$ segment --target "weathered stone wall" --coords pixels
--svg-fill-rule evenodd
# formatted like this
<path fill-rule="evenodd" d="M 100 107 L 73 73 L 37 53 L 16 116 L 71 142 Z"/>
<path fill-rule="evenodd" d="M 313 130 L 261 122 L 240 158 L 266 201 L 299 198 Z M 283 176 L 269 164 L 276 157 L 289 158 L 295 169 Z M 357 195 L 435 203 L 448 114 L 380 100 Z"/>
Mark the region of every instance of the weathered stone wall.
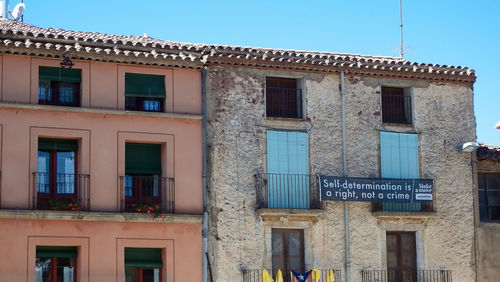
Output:
<path fill-rule="evenodd" d="M 342 142 L 340 80 L 339 74 L 305 73 L 260 69 L 221 67 L 208 68 L 207 81 L 209 211 L 210 215 L 209 252 L 214 281 L 240 281 L 242 268 L 254 269 L 271 268 L 270 231 L 274 226 L 305 229 L 305 260 L 307 267 L 341 269 L 344 278 L 344 208 L 341 202 L 323 202 L 322 210 L 258 214 L 255 208 L 256 196 L 254 174 L 266 171 L 266 129 L 276 129 L 309 131 L 309 162 L 311 174 L 342 175 Z M 384 269 L 386 265 L 385 250 L 385 231 L 415 231 L 417 238 L 417 253 L 418 267 L 425 269 L 452 269 L 454 281 L 474 281 L 473 217 L 472 174 L 470 164 L 470 154 L 458 152 L 457 147 L 464 142 L 475 140 L 475 123 L 471 88 L 465 85 L 382 78 L 353 76 L 346 74 L 345 82 L 346 96 L 348 176 L 359 177 L 379 177 L 379 130 L 419 133 L 420 177 L 434 179 L 436 192 L 436 214 L 404 216 L 397 215 L 375 216 L 371 211 L 371 203 L 349 202 L 351 281 L 361 281 L 360 270 L 365 269 Z M 265 118 L 265 76 L 299 78 L 306 98 L 306 121 L 273 120 Z M 380 85 L 405 87 L 412 90 L 414 126 L 384 126 L 381 121 Z"/>

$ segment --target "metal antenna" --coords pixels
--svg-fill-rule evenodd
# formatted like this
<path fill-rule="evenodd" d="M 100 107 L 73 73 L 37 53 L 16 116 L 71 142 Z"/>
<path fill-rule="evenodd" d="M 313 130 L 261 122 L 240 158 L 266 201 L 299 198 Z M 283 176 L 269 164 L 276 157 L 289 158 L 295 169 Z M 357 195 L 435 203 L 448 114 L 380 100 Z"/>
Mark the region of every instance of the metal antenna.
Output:
<path fill-rule="evenodd" d="M 402 0 L 398 1 L 400 2 L 400 36 L 401 40 L 400 47 L 400 56 L 402 59 L 404 54 L 403 45 L 403 28 L 402 11 Z"/>

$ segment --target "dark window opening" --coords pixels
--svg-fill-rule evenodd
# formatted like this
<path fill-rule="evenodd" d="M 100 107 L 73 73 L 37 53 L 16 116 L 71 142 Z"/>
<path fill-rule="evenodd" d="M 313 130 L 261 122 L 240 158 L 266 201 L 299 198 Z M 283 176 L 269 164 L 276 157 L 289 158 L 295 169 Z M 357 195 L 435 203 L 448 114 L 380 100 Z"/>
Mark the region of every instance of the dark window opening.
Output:
<path fill-rule="evenodd" d="M 162 249 L 156 248 L 125 248 L 125 282 L 162 282 L 162 270 L 163 266 L 162 261 Z"/>
<path fill-rule="evenodd" d="M 81 70 L 75 69 L 70 70 L 66 69 L 49 67 L 39 67 L 39 74 L 38 97 L 38 104 L 51 105 L 78 107 L 80 106 L 80 94 Z"/>
<path fill-rule="evenodd" d="M 39 282 L 77 282 L 77 247 L 62 247 L 40 246 L 36 246 L 36 253 L 35 276 L 35 281 Z"/>
<path fill-rule="evenodd" d="M 478 189 L 479 201 L 480 221 L 500 221 L 500 173 L 478 173 Z"/>
<path fill-rule="evenodd" d="M 165 85 L 165 77 L 162 75 L 155 75 L 131 73 L 125 73 L 125 110 L 156 112 L 164 112 L 164 107 L 166 94 Z"/>
<path fill-rule="evenodd" d="M 386 87 L 382 87 L 382 121 L 385 123 L 410 124 L 412 123 L 411 106 L 411 96 L 406 93 L 403 88 Z"/>
<path fill-rule="evenodd" d="M 415 232 L 386 232 L 387 268 L 387 282 L 408 282 L 417 281 L 416 247 Z"/>
<path fill-rule="evenodd" d="M 269 117 L 294 118 L 303 118 L 302 101 L 302 90 L 297 88 L 297 79 L 282 78 L 268 77 L 266 80 L 266 116 Z"/>

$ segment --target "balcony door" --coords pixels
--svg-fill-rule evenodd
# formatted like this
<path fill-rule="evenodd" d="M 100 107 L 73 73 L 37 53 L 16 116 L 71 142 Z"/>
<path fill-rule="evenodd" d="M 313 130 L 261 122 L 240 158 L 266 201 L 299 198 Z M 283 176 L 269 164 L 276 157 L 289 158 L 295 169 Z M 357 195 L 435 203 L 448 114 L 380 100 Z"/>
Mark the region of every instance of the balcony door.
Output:
<path fill-rule="evenodd" d="M 273 274 L 279 269 L 282 270 L 285 282 L 290 280 L 290 271 L 293 271 L 301 273 L 305 272 L 304 257 L 304 232 L 300 229 L 272 229 L 272 258 Z"/>
<path fill-rule="evenodd" d="M 37 209 L 49 209 L 57 207 L 59 202 L 69 201 L 77 199 L 77 193 L 75 177 L 77 163 L 76 161 L 78 145 L 76 140 L 60 139 L 39 138 L 38 156 L 36 177 L 37 201 Z"/>
<path fill-rule="evenodd" d="M 416 248 L 415 232 L 387 232 L 386 235 L 387 260 L 388 280 L 390 282 L 417 282 Z"/>
<path fill-rule="evenodd" d="M 308 134 L 303 132 L 267 131 L 267 144 L 268 204 L 268 208 L 304 209 L 308 209 L 310 205 L 309 184 L 308 141 Z"/>

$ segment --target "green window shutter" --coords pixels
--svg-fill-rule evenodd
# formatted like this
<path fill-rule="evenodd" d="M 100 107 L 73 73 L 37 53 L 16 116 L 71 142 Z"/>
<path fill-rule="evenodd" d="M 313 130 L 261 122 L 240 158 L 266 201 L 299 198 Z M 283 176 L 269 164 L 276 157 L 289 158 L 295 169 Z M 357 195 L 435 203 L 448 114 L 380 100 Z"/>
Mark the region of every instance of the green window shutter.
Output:
<path fill-rule="evenodd" d="M 43 138 L 39 138 L 38 141 L 38 149 L 41 150 L 47 150 L 68 151 L 78 151 L 78 142 L 77 140 L 69 139 L 65 139 Z"/>
<path fill-rule="evenodd" d="M 163 75 L 155 75 L 143 74 L 129 73 L 125 73 L 125 96 L 130 97 L 138 97 L 161 98 L 165 98 L 166 95 L 164 77 Z"/>
<path fill-rule="evenodd" d="M 76 258 L 78 253 L 77 251 L 77 247 L 65 246 L 37 246 L 36 249 L 36 257 L 39 258 L 50 258 L 54 257 L 61 258 Z"/>
<path fill-rule="evenodd" d="M 161 167 L 161 144 L 129 143 L 126 143 L 125 146 L 126 154 L 125 159 L 125 170 L 126 174 L 150 174 L 161 175 L 162 172 Z"/>
<path fill-rule="evenodd" d="M 39 80 L 56 81 L 72 83 L 81 83 L 81 69 L 66 69 L 53 67 L 49 67 L 39 66 Z"/>
<path fill-rule="evenodd" d="M 163 266 L 162 261 L 162 249 L 158 248 L 125 248 L 125 267 L 131 267 L 154 268 L 160 268 Z"/>

